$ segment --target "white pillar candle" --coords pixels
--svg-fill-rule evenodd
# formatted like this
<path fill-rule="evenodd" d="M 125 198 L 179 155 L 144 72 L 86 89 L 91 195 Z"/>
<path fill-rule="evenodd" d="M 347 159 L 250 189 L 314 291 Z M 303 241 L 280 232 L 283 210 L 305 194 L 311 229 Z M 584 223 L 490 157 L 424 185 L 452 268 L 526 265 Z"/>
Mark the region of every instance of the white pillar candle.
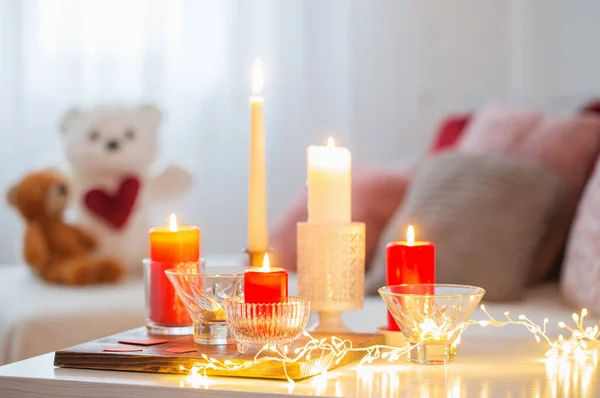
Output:
<path fill-rule="evenodd" d="M 336 147 L 333 139 L 329 137 L 328 146 L 308 146 L 307 154 L 308 221 L 309 224 L 345 224 L 351 222 L 351 153 L 347 148 Z"/>
<path fill-rule="evenodd" d="M 266 173 L 264 116 L 263 112 L 264 106 L 264 99 L 260 94 L 262 89 L 263 79 L 263 69 L 260 60 L 256 59 L 252 71 L 252 82 L 253 94 L 250 98 L 250 108 L 251 120 L 250 143 L 249 184 L 248 219 L 248 237 L 247 250 L 251 252 L 266 252 L 268 248 L 267 198 L 266 195 Z"/>

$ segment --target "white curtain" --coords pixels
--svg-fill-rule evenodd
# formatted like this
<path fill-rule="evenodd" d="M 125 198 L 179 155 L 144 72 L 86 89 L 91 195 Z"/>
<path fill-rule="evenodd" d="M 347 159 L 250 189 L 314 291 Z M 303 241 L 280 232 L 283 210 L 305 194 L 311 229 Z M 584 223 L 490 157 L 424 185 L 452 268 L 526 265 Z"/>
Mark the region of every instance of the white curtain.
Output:
<path fill-rule="evenodd" d="M 302 187 L 305 173 L 305 146 L 323 142 L 330 135 L 352 150 L 356 168 L 362 163 L 386 164 L 424 151 L 440 119 L 449 112 L 470 109 L 492 99 L 505 99 L 554 110 L 569 110 L 600 91 L 600 54 L 595 43 L 599 28 L 600 3 L 593 0 L 568 2 L 560 0 L 505 1 L 458 0 L 454 1 L 406 0 L 349 1 L 335 0 L 0 0 L 0 188 L 3 192 L 26 171 L 61 161 L 61 145 L 57 128 L 61 113 L 72 105 L 154 102 L 163 110 L 161 161 L 177 161 L 191 168 L 197 184 L 185 198 L 155 211 L 156 222 L 163 222 L 170 211 L 175 211 L 187 222 L 202 226 L 204 254 L 235 252 L 245 245 L 248 144 L 248 96 L 250 92 L 250 66 L 258 55 L 265 65 L 265 81 L 269 215 L 271 224 Z M 0 264 L 17 260 L 23 223 L 8 206 L 0 206 Z"/>

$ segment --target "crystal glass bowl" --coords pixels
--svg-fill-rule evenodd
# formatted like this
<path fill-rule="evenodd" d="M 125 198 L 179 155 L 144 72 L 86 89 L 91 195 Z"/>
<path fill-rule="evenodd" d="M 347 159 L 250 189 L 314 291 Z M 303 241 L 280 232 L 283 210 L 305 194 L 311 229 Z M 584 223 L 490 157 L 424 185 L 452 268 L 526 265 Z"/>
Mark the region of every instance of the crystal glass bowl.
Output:
<path fill-rule="evenodd" d="M 468 321 L 473 311 L 478 305 L 485 293 L 484 289 L 479 287 L 463 285 L 435 284 L 404 284 L 383 287 L 379 289 L 379 293 L 408 341 L 410 346 L 409 358 L 411 362 L 426 364 L 442 364 L 454 361 L 459 337 L 464 329 L 464 322 Z"/>
<path fill-rule="evenodd" d="M 226 299 L 243 294 L 244 276 L 242 267 L 210 267 L 203 269 L 196 267 L 166 269 L 165 273 L 181 299 L 192 319 L 194 328 L 194 342 L 201 344 L 230 344 L 234 342 L 228 330 L 223 306 Z"/>
<path fill-rule="evenodd" d="M 289 344 L 300 336 L 306 327 L 310 311 L 310 301 L 304 297 L 289 296 L 287 302 L 264 304 L 257 304 L 245 303 L 243 297 L 233 297 L 225 299 L 225 314 L 229 328 L 236 342 L 238 351 L 242 353 L 246 352 L 250 346 L 256 344 L 263 345 L 267 344 L 282 345 Z"/>

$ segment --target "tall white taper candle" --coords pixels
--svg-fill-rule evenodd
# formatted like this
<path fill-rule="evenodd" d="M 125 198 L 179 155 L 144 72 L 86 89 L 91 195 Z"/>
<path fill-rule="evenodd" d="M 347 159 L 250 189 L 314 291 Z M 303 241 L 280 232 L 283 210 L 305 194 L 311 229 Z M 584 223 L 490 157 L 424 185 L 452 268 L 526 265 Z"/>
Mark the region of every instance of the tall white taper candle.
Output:
<path fill-rule="evenodd" d="M 265 148 L 264 113 L 263 114 L 264 102 L 264 98 L 260 95 L 263 83 L 263 69 L 260 60 L 256 59 L 252 71 L 252 82 L 253 94 L 250 98 L 251 130 L 250 137 L 249 193 L 248 210 L 248 237 L 247 250 L 250 252 L 266 252 L 269 246 L 268 241 L 267 205 L 266 188 L 266 171 Z"/>

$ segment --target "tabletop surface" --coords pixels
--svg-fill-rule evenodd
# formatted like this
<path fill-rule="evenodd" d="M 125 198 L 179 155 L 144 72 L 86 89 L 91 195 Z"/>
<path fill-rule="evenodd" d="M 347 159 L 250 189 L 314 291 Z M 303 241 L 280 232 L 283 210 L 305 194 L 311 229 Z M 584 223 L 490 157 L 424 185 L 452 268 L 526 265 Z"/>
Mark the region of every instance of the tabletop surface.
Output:
<path fill-rule="evenodd" d="M 396 364 L 378 363 L 357 368 L 356 364 L 346 366 L 325 375 L 304 380 L 291 385 L 284 381 L 232 378 L 211 378 L 206 382 L 189 383 L 182 376 L 53 368 L 53 354 L 47 354 L 0 368 L 0 392 L 3 397 L 58 397 L 65 398 L 78 396 L 99 397 L 118 396 L 141 397 L 230 397 L 233 390 L 236 397 L 256 397 L 272 394 L 297 396 L 362 397 L 561 397 L 596 397 L 600 395 L 598 384 L 598 367 L 592 365 L 576 367 L 572 364 L 557 362 L 544 362 L 544 346 L 536 343 L 533 338 L 503 338 L 495 339 L 479 336 L 469 336 L 459 345 L 456 362 L 448 365 L 413 365 L 403 361 Z"/>
<path fill-rule="evenodd" d="M 126 396 L 133 398 L 174 397 L 257 397 L 273 394 L 278 396 L 411 397 L 600 397 L 597 364 L 589 363 L 581 365 L 571 362 L 546 362 L 544 354 L 549 347 L 543 343 L 538 343 L 524 327 L 515 325 L 499 328 L 475 326 L 466 330 L 458 347 L 456 362 L 443 366 L 414 365 L 403 361 L 390 365 L 386 362 L 357 368 L 354 363 L 330 372 L 325 376 L 318 376 L 291 384 L 284 381 L 232 378 L 209 378 L 208 384 L 198 383 L 191 385 L 180 375 L 167 375 L 54 368 L 52 353 L 0 367 L 0 397 L 35 397 L 105 397 Z M 550 317 L 549 334 L 555 337 L 563 330 L 556 326 L 558 321 L 570 322 L 570 315 L 574 310 L 563 305 L 557 300 L 556 287 L 548 286 L 534 293 L 525 302 L 508 304 L 487 303 L 488 310 L 496 317 L 501 317 L 506 309 L 515 315 L 523 312 L 539 324 L 545 316 Z M 367 298 L 363 310 L 343 314 L 346 323 L 352 330 L 369 332 L 386 321 L 381 299 Z M 485 319 L 479 309 L 471 318 Z M 597 324 L 598 319 L 590 317 L 586 324 Z"/>

